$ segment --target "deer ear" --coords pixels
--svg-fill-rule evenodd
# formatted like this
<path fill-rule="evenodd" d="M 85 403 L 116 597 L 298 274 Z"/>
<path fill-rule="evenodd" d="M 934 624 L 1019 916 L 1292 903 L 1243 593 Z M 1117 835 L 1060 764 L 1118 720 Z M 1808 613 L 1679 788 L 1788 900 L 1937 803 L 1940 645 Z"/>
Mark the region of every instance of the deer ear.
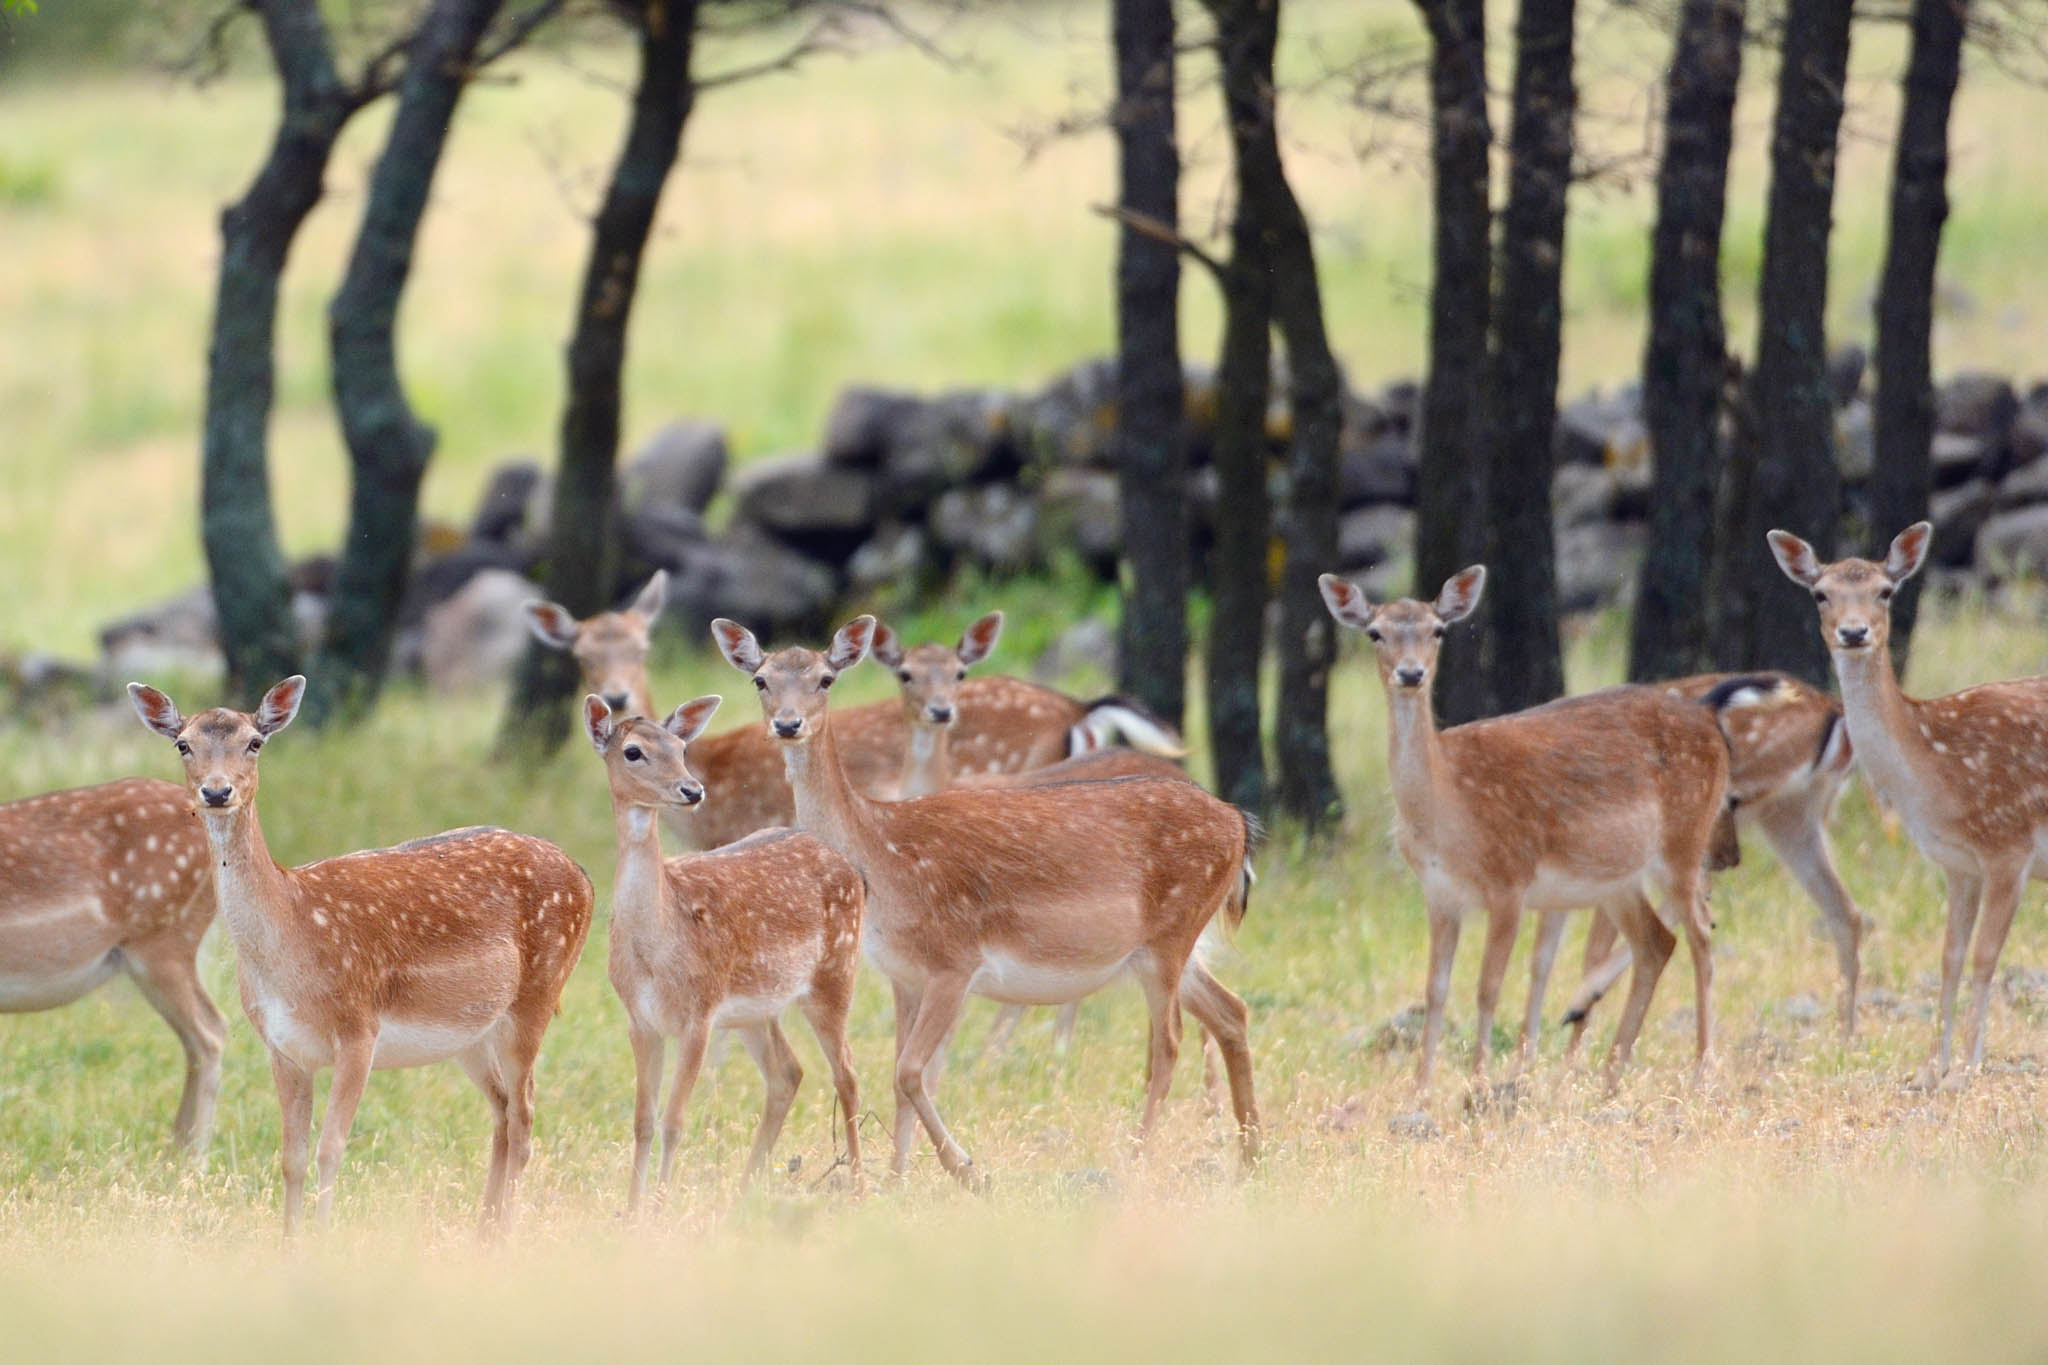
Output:
<path fill-rule="evenodd" d="M 263 696 L 255 717 L 255 725 L 259 732 L 267 737 L 285 728 L 297 715 L 307 682 L 304 676 L 295 674 L 278 683 Z"/>
<path fill-rule="evenodd" d="M 1001 610 L 984 615 L 967 628 L 956 651 L 962 664 L 968 667 L 979 663 L 991 653 L 1000 635 L 1005 619 Z"/>
<path fill-rule="evenodd" d="M 543 644 L 558 649 L 567 650 L 573 648 L 577 636 L 579 624 L 574 616 L 564 608 L 552 602 L 536 600 L 527 602 L 521 610 L 530 632 Z"/>
<path fill-rule="evenodd" d="M 721 695 L 707 695 L 678 706 L 663 723 L 663 728 L 680 740 L 687 743 L 702 734 L 723 700 Z"/>
<path fill-rule="evenodd" d="M 844 672 L 860 662 L 869 651 L 877 622 L 872 615 L 861 615 L 844 625 L 836 634 L 826 654 L 826 664 L 836 673 Z"/>
<path fill-rule="evenodd" d="M 1895 584 L 1903 582 L 1918 572 L 1925 562 L 1931 539 L 1932 527 L 1930 522 L 1923 520 L 1902 531 L 1892 542 L 1884 564 L 1885 571 Z"/>
<path fill-rule="evenodd" d="M 1452 576 L 1443 586 L 1433 606 L 1438 618 L 1446 624 L 1454 623 L 1470 615 L 1477 607 L 1483 594 L 1486 572 L 1484 565 L 1472 565 Z"/>
<path fill-rule="evenodd" d="M 750 676 L 758 670 L 764 661 L 764 656 L 754 635 L 745 628 L 726 618 L 717 618 L 711 624 L 711 633 L 722 654 L 734 667 Z"/>
<path fill-rule="evenodd" d="M 1767 541 L 1778 564 L 1787 577 L 1803 586 L 1811 587 L 1820 577 L 1822 567 L 1813 548 L 1809 543 L 1787 531 L 1774 529 L 1767 532 Z"/>
<path fill-rule="evenodd" d="M 898 669 L 903 665 L 904 652 L 900 639 L 894 630 L 877 619 L 874 629 L 871 651 L 875 659 L 887 668 Z"/>
<path fill-rule="evenodd" d="M 659 614 L 666 600 L 668 575 L 666 569 L 656 571 L 634 600 L 631 610 L 652 623 Z"/>
<path fill-rule="evenodd" d="M 1365 593 L 1350 581 L 1336 574 L 1326 573 L 1319 576 L 1318 583 L 1328 611 L 1339 623 L 1361 630 L 1368 626 L 1374 611 Z"/>
<path fill-rule="evenodd" d="M 171 699 L 159 690 L 138 682 L 132 682 L 127 685 L 128 693 L 143 723 L 154 732 L 168 739 L 177 739 L 183 728 L 184 721 Z"/>
<path fill-rule="evenodd" d="M 587 694 L 583 701 L 582 709 L 585 730 L 595 749 L 601 755 L 605 753 L 616 727 L 612 710 L 603 698 L 595 694 Z"/>

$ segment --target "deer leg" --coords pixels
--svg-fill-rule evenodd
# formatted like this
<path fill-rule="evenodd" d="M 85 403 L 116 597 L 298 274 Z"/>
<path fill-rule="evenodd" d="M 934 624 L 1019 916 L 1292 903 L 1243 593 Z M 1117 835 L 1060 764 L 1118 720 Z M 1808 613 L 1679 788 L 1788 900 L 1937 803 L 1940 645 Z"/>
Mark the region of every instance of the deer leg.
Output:
<path fill-rule="evenodd" d="M 1530 988 L 1514 1070 L 1518 1073 L 1531 1061 L 1540 1036 L 1543 1002 L 1566 924 L 1566 915 L 1552 912 L 1538 915 L 1539 926 L 1532 956 Z"/>
<path fill-rule="evenodd" d="M 1080 1005 L 1078 1001 L 1071 1001 L 1059 1007 L 1054 1026 L 1053 1048 L 1055 1055 L 1063 1057 L 1070 1052 L 1076 1029 Z"/>
<path fill-rule="evenodd" d="M 371 1070 L 375 1044 L 374 1030 L 340 1039 L 336 1048 L 332 1080 L 316 1156 L 317 1174 L 315 1220 L 324 1225 L 330 1220 L 336 1178 L 356 1112 Z"/>
<path fill-rule="evenodd" d="M 1979 908 L 1982 880 L 1977 874 L 1950 869 L 1946 871 L 1947 889 L 1947 919 L 1942 958 L 1942 976 L 1935 1050 L 1929 1064 L 1928 1083 L 1939 1083 L 1950 1069 L 1956 999 L 1964 960 Z"/>
<path fill-rule="evenodd" d="M 708 1018 L 699 1018 L 689 1022 L 681 1034 L 675 1076 L 664 1114 L 662 1133 L 663 1147 L 658 1173 L 658 1181 L 664 1192 L 671 1179 L 681 1143 L 684 1116 L 688 1100 L 702 1068 L 710 1044 L 711 1028 Z"/>
<path fill-rule="evenodd" d="M 122 960 L 144 998 L 175 1032 L 186 1056 L 186 1075 L 174 1126 L 174 1141 L 196 1158 L 203 1159 L 214 1125 L 227 1023 L 198 978 L 194 955 L 197 943 L 159 939 L 122 948 Z"/>
<path fill-rule="evenodd" d="M 892 1174 L 901 1177 L 906 1171 L 918 1121 L 915 1107 L 909 1103 L 900 1087 L 895 1087 L 895 1110 L 892 1127 L 893 1147 Z M 904 984 L 892 982 L 896 1036 L 892 1065 L 900 1065 L 921 1003 L 922 993 Z"/>
<path fill-rule="evenodd" d="M 1179 995 L 1179 972 L 1168 977 L 1156 964 L 1153 971 L 1141 976 L 1150 1019 L 1144 1102 L 1137 1133 L 1141 1147 L 1147 1139 L 1171 1087 L 1181 1039 L 1181 1009 Z"/>
<path fill-rule="evenodd" d="M 1426 984 L 1424 1033 L 1417 1075 L 1417 1090 L 1427 1090 L 1432 1083 L 1435 1054 L 1441 1036 L 1452 967 L 1460 928 L 1460 918 L 1456 911 L 1431 906 L 1429 913 L 1430 945 L 1428 975 Z"/>
<path fill-rule="evenodd" d="M 657 1030 L 635 1022 L 630 1025 L 629 1034 L 635 1062 L 636 1083 L 633 1127 L 634 1145 L 632 1171 L 629 1183 L 628 1212 L 636 1212 L 641 1208 L 646 1192 L 666 1050 L 666 1040 Z"/>
<path fill-rule="evenodd" d="M 1668 893 L 1668 901 L 1683 913 L 1682 923 L 1695 976 L 1696 1024 L 1696 1078 L 1704 1076 L 1713 1066 L 1712 1041 L 1713 1034 L 1712 989 L 1714 969 L 1712 955 L 1712 925 L 1704 876 L 1695 868 L 1690 875 L 1675 879 Z"/>
<path fill-rule="evenodd" d="M 281 1166 L 284 1185 L 284 1214 L 285 1232 L 288 1237 L 295 1233 L 302 1217 L 304 1190 L 308 1168 L 314 1089 L 312 1076 L 281 1053 L 272 1049 L 270 1056 L 273 1078 L 279 1097 L 281 1112 Z"/>
<path fill-rule="evenodd" d="M 535 1105 L 535 1071 L 545 1019 L 540 1028 L 528 1031 L 515 1020 L 500 1024 L 500 1029 L 510 1033 L 509 1041 L 493 1046 L 494 1064 L 505 1094 L 505 1164 L 495 1203 L 487 1202 L 484 1212 L 487 1221 L 500 1224 L 508 1220 L 517 1203 L 518 1187 L 531 1155 Z"/>
<path fill-rule="evenodd" d="M 1613 910 L 1605 906 L 1595 906 L 1584 947 L 1581 985 L 1563 1020 L 1570 1028 L 1565 1051 L 1566 1061 L 1575 1061 L 1581 1048 L 1592 1008 L 1632 962 L 1630 952 L 1625 944 L 1617 947 L 1619 932 Z"/>
<path fill-rule="evenodd" d="M 738 1028 L 739 1038 L 761 1072 L 766 1092 L 764 1108 L 745 1170 L 746 1179 L 755 1179 L 765 1166 L 801 1084 L 802 1068 L 778 1023 L 772 1019 Z"/>
<path fill-rule="evenodd" d="M 1610 1089 L 1618 1083 L 1620 1069 L 1628 1063 L 1658 980 L 1675 947 L 1675 935 L 1652 911 L 1647 901 L 1639 897 L 1616 905 L 1617 929 L 1630 940 L 1632 962 L 1629 995 L 1621 1016 L 1607 1064 L 1607 1078 Z"/>
<path fill-rule="evenodd" d="M 1020 1005 L 1002 1005 L 981 1047 L 976 1054 L 976 1059 L 1000 1056 L 1006 1051 L 1025 1012 L 1025 1007 Z"/>
<path fill-rule="evenodd" d="M 1840 1027 L 1844 1039 L 1854 1036 L 1860 972 L 1860 944 L 1871 923 L 1858 909 L 1841 880 L 1831 856 L 1824 821 L 1826 802 L 1811 799 L 1794 805 L 1765 804 L 1754 808 L 1757 825 L 1781 862 L 1819 908 L 1835 945 L 1844 987 L 1840 1007 Z"/>
<path fill-rule="evenodd" d="M 956 973 L 929 978 L 917 1008 L 917 1014 L 896 1060 L 895 1079 L 899 1106 L 907 1105 L 922 1122 L 945 1169 L 970 1188 L 975 1182 L 971 1158 L 950 1134 L 939 1115 L 927 1085 L 927 1068 L 957 1023 L 967 992 L 970 974 Z"/>
<path fill-rule="evenodd" d="M 1249 1013 L 1244 1001 L 1220 983 L 1199 959 L 1191 959 L 1181 976 L 1181 998 L 1189 1012 L 1195 1016 L 1222 1058 L 1229 1082 L 1232 1104 L 1239 1129 L 1241 1161 L 1248 1169 L 1259 1156 L 1260 1122 L 1254 1094 L 1252 1064 L 1248 1038 Z"/>
<path fill-rule="evenodd" d="M 485 1041 L 459 1055 L 458 1063 L 486 1098 L 492 1110 L 493 1136 L 490 1160 L 483 1200 L 483 1218 L 488 1223 L 496 1216 L 501 1204 L 510 1151 L 510 1096 L 495 1050 Z"/>
<path fill-rule="evenodd" d="M 1972 1072 L 1982 1066 L 1986 1026 L 1996 967 L 2026 885 L 2028 873 L 2027 861 L 1988 870 L 1982 882 L 1981 903 L 1971 964 L 1972 1002 L 1963 1051 L 1964 1066 Z"/>
<path fill-rule="evenodd" d="M 862 1174 L 859 1138 L 860 1102 L 857 1077 L 846 1032 L 849 1000 L 843 998 L 826 1000 L 815 990 L 801 1001 L 801 1007 L 831 1070 L 838 1104 L 843 1119 L 846 1148 L 845 1158 L 850 1168 L 855 1188 L 859 1188 Z"/>
<path fill-rule="evenodd" d="M 1477 1012 L 1473 1061 L 1473 1076 L 1483 1080 L 1487 1075 L 1492 1047 L 1492 1029 L 1505 972 L 1519 928 L 1521 913 L 1519 901 L 1502 901 L 1488 907 L 1488 922 L 1477 995 Z"/>

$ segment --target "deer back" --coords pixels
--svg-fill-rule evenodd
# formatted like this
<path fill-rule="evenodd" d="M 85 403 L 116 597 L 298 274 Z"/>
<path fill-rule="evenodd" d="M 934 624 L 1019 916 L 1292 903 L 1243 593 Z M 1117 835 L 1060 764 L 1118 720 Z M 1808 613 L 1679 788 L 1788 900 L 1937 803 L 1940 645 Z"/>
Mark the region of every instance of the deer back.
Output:
<path fill-rule="evenodd" d="M 1845 778 L 1853 760 L 1839 703 L 1825 692 L 1789 675 L 1714 673 L 1676 679 L 1660 685 L 1668 694 L 1690 701 L 1716 705 L 1730 751 L 1730 794 L 1740 808 L 1801 795 L 1822 785 L 1832 791 Z"/>
<path fill-rule="evenodd" d="M 0 805 L 0 922 L 42 916 L 63 903 L 89 907 L 111 946 L 173 931 L 198 939 L 214 915 L 212 867 L 205 833 L 182 786 L 160 780 L 133 778 L 100 785 L 45 794 Z"/>

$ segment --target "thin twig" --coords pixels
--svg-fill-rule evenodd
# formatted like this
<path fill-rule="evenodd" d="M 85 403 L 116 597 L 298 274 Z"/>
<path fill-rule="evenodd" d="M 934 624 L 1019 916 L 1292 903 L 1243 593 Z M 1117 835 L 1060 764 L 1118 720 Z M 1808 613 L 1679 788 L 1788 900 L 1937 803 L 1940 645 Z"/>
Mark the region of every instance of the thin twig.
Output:
<path fill-rule="evenodd" d="M 1096 214 L 1108 218 L 1141 235 L 1172 247 L 1194 260 L 1208 270 L 1220 287 L 1227 287 L 1227 267 L 1199 244 L 1186 237 L 1171 225 L 1153 216 L 1110 204 L 1098 204 L 1090 207 Z"/>

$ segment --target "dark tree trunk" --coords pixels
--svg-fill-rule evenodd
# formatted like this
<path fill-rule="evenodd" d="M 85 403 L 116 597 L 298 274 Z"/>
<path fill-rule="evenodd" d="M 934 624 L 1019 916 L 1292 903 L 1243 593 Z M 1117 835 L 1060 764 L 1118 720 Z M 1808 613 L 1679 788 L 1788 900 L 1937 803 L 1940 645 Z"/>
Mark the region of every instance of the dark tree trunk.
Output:
<path fill-rule="evenodd" d="M 620 431 L 621 377 L 638 277 L 662 193 L 678 155 L 695 94 L 690 70 L 698 0 L 646 0 L 638 17 L 640 70 L 627 135 L 596 218 L 567 359 L 568 384 L 552 513 L 549 556 L 542 580 L 551 597 L 581 617 L 607 609 L 617 571 L 616 462 Z M 580 675 L 572 655 L 536 644 L 530 646 L 517 674 L 500 742 L 502 750 L 540 756 L 553 752 L 571 732 L 571 700 Z"/>
<path fill-rule="evenodd" d="M 1417 0 L 1431 36 L 1433 203 L 1433 254 L 1427 371 L 1419 431 L 1415 596 L 1430 601 L 1449 577 L 1485 555 L 1484 522 L 1472 510 L 1484 506 L 1486 458 L 1478 437 L 1490 291 L 1490 132 L 1485 65 L 1485 0 Z M 1435 691 L 1435 707 L 1447 725 L 1483 715 L 1484 679 L 1473 633 L 1461 629 L 1445 638 Z"/>
<path fill-rule="evenodd" d="M 1117 457 L 1122 536 L 1127 567 L 1119 656 L 1119 686 L 1178 727 L 1184 711 L 1187 640 L 1186 601 L 1190 575 L 1186 459 L 1183 431 L 1185 401 L 1178 326 L 1179 252 L 1173 245 L 1126 224 L 1120 229 L 1118 262 Z M 1171 0 L 1115 0 L 1113 21 L 1117 92 L 1115 121 L 1120 157 L 1120 204 L 1125 212 L 1175 226 L 1180 166 L 1176 138 L 1175 20 Z"/>
<path fill-rule="evenodd" d="M 1703 671 L 1710 665 L 1708 591 L 1716 495 L 1721 463 L 1720 425 L 1727 364 L 1719 269 L 1732 124 L 1741 68 L 1746 0 L 1685 0 L 1667 79 L 1666 137 L 1658 178 L 1658 208 L 1649 279 L 1650 331 L 1643 364 L 1643 410 L 1655 461 L 1648 544 L 1632 624 L 1629 669 L 1631 681 L 1650 681 Z"/>
<path fill-rule="evenodd" d="M 1499 589 L 1482 620 L 1492 649 L 1486 669 L 1491 710 L 1515 712 L 1563 693 L 1552 519 L 1553 443 L 1561 333 L 1561 277 L 1573 144 L 1573 0 L 1522 0 L 1516 23 L 1516 63 L 1511 115 L 1509 188 L 1501 223 L 1488 392 L 1488 558 L 1499 575 Z"/>
<path fill-rule="evenodd" d="M 371 179 L 365 211 L 346 274 L 329 310 L 334 392 L 353 470 L 350 522 L 335 585 L 326 635 L 309 680 L 306 710 L 313 723 L 359 715 L 373 703 L 386 670 L 399 602 L 407 583 L 416 539 L 418 490 L 437 437 L 409 406 L 398 372 L 394 337 L 397 311 L 411 266 L 414 243 L 456 107 L 468 83 L 478 44 L 502 5 L 502 0 L 435 0 L 411 40 L 395 118 Z"/>
<path fill-rule="evenodd" d="M 1825 559 L 1833 555 L 1840 496 L 1824 326 L 1837 139 L 1843 107 L 1852 0 L 1792 0 L 1786 19 L 1771 152 L 1772 169 L 1759 300 L 1759 348 L 1745 390 L 1727 477 L 1734 489 L 1721 500 L 1728 517 L 1718 538 L 1716 662 L 1724 668 L 1779 668 L 1824 685 L 1830 668 L 1803 592 L 1784 578 L 1767 549 L 1765 531 L 1779 525 L 1808 539 Z"/>
<path fill-rule="evenodd" d="M 322 195 L 324 173 L 337 137 L 360 102 L 337 75 L 329 37 L 316 0 L 266 0 L 257 6 L 282 88 L 282 114 L 268 156 L 242 198 L 225 209 L 221 218 L 222 252 L 209 356 L 203 440 L 202 532 L 233 700 L 249 706 L 264 689 L 301 668 L 300 647 L 291 607 L 291 592 L 273 518 L 267 460 L 267 431 L 274 393 L 274 338 L 280 280 L 296 233 Z"/>
<path fill-rule="evenodd" d="M 1277 31 L 1274 0 L 1204 0 L 1215 19 L 1236 187 L 1231 256 L 1224 272 L 1225 318 L 1217 378 L 1218 398 L 1214 456 L 1219 476 L 1219 516 L 1212 556 L 1212 617 L 1207 659 L 1207 698 L 1218 793 L 1247 811 L 1262 815 L 1268 798 L 1258 689 L 1267 597 L 1270 524 L 1265 420 L 1270 388 L 1273 242 L 1257 176 L 1260 139 L 1272 137 L 1270 96 Z"/>
<path fill-rule="evenodd" d="M 1905 78 L 1891 194 L 1889 239 L 1878 301 L 1874 427 L 1876 438 L 1871 504 L 1874 534 L 1885 539 L 1928 515 L 1932 484 L 1931 449 L 1935 413 L 1930 358 L 1933 297 L 1940 240 L 1947 213 L 1948 119 L 1959 76 L 1969 0 L 1916 0 L 1912 17 L 1912 49 Z M 1901 586 L 1891 608 L 1891 652 L 1902 671 L 1906 662 L 1923 579 L 1916 577 Z"/>

